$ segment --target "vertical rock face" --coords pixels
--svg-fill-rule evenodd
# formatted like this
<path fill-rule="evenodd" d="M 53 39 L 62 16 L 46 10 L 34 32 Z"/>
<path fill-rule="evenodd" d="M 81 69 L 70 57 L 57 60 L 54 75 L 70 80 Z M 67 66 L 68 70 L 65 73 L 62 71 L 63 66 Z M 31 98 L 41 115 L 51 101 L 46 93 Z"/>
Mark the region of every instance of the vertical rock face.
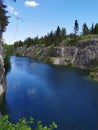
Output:
<path fill-rule="evenodd" d="M 92 61 L 98 61 L 98 38 L 96 38 L 92 39 L 83 41 L 77 42 L 77 44 L 73 45 L 62 43 L 58 46 L 52 47 L 54 46 L 45 47 L 37 45 L 31 45 L 31 46 L 27 48 L 26 45 L 25 45 L 21 47 L 15 48 L 14 53 L 15 54 L 19 54 L 23 56 L 27 56 L 38 59 L 38 60 L 40 59 L 41 60 L 45 58 L 49 57 L 53 64 L 62 65 L 71 65 L 77 67 L 83 68 L 87 68 L 91 66 L 90 65 L 94 62 Z"/>
<path fill-rule="evenodd" d="M 65 46 L 63 46 L 55 47 L 55 57 L 52 58 L 54 64 L 59 64 L 66 65 L 70 64 L 77 67 L 83 68 L 87 68 L 91 65 L 94 60 L 96 60 L 94 61 L 98 60 L 98 39 L 91 39 L 93 40 L 89 40 L 80 42 L 73 46 L 69 46 L 65 44 Z"/>
<path fill-rule="evenodd" d="M 6 84 L 5 75 L 4 62 L 4 57 L 5 57 L 3 45 L 2 41 L 0 39 L 0 95 L 2 95 L 6 89 Z"/>

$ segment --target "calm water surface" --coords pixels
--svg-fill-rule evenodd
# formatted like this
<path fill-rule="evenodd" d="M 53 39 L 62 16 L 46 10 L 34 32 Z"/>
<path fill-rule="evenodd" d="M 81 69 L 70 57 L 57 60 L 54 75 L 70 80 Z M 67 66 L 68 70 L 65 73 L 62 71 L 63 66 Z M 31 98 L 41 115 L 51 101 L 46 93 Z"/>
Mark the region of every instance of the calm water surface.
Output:
<path fill-rule="evenodd" d="M 29 58 L 12 56 L 11 59 L 11 68 L 6 77 L 8 82 L 7 89 L 5 97 L 5 102 L 4 100 L 2 111 L 10 116 L 10 120 L 14 122 L 18 121 L 18 119 L 22 117 L 26 117 L 27 119 L 31 116 L 34 117 L 35 121 L 39 120 L 43 120 L 42 121 L 44 125 L 48 125 L 53 121 L 55 121 L 58 125 L 58 129 L 56 130 L 98 130 L 98 82 L 96 82 L 92 80 L 87 79 L 89 72 L 85 70 L 82 70 L 65 67 L 59 67 L 50 65 L 35 61 Z"/>

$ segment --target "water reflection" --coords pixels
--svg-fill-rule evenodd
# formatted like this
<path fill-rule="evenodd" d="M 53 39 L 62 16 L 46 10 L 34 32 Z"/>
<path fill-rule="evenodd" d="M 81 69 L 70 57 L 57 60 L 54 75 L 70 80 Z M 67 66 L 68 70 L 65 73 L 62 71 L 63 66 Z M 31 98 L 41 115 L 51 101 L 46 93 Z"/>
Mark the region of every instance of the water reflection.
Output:
<path fill-rule="evenodd" d="M 6 94 L 6 102 L 5 107 L 6 113 L 8 113 L 9 114 L 12 121 L 17 121 L 19 118 L 24 117 L 28 118 L 28 117 L 32 116 L 37 120 L 42 120 L 45 125 L 49 124 L 53 121 L 56 121 L 58 125 L 58 130 L 98 130 L 98 83 L 91 80 L 87 80 L 86 77 L 88 76 L 89 72 L 85 70 L 80 70 L 72 68 L 66 67 L 53 66 L 41 63 L 42 62 L 35 61 L 29 58 L 15 57 L 11 57 L 11 69 L 9 73 L 7 74 L 7 78 L 8 84 Z M 31 65 L 34 63 L 36 65 Z"/>
<path fill-rule="evenodd" d="M 4 67 L 5 67 L 5 74 L 7 74 L 11 69 L 11 63 L 9 62 L 7 62 Z"/>
<path fill-rule="evenodd" d="M 31 88 L 33 89 L 28 89 L 27 91 L 27 95 L 30 96 L 32 96 L 36 94 L 37 92 L 37 88 Z"/>

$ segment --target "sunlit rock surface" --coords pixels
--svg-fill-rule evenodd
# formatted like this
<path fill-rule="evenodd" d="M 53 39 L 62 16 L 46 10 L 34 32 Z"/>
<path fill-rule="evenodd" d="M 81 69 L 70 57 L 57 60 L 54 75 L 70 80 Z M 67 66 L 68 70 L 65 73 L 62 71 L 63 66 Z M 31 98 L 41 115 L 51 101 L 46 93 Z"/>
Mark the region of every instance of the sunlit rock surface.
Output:
<path fill-rule="evenodd" d="M 3 45 L 2 41 L 0 41 L 0 95 L 1 95 L 5 92 L 6 88 L 6 84 L 5 75 L 4 62 L 4 57 L 5 57 Z"/>
<path fill-rule="evenodd" d="M 82 68 L 86 68 L 90 66 L 89 65 L 93 62 L 92 61 L 98 58 L 98 39 L 92 39 L 88 40 L 79 42 L 76 44 L 72 46 L 64 43 L 62 43 L 58 46 L 54 47 L 51 46 L 47 47 L 36 45 L 31 45 L 30 47 L 26 47 L 26 45 L 22 46 L 23 47 L 19 47 L 16 49 L 15 47 L 14 53 L 17 53 L 23 56 L 27 56 L 38 59 L 38 60 L 42 60 L 48 57 L 50 57 L 50 60 L 51 58 L 53 64 L 62 65 L 68 65 L 70 64 L 74 66 Z"/>

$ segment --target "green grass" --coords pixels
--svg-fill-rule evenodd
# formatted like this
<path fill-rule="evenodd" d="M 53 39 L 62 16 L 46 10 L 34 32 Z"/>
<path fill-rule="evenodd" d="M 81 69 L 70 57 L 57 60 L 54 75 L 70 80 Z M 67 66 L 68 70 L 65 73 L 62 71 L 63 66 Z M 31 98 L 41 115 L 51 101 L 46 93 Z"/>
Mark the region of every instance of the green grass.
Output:
<path fill-rule="evenodd" d="M 98 38 L 98 34 L 91 34 L 87 35 L 83 35 L 79 36 L 79 41 L 92 40 L 90 39 Z"/>
<path fill-rule="evenodd" d="M 90 34 L 88 35 L 81 35 L 76 37 L 76 42 L 78 42 L 90 40 L 96 38 L 98 38 L 98 34 Z M 70 42 L 75 40 L 74 37 L 72 39 L 69 35 L 67 38 L 66 36 L 66 40 L 65 38 L 62 42 L 66 44 L 66 43 L 70 43 Z"/>

